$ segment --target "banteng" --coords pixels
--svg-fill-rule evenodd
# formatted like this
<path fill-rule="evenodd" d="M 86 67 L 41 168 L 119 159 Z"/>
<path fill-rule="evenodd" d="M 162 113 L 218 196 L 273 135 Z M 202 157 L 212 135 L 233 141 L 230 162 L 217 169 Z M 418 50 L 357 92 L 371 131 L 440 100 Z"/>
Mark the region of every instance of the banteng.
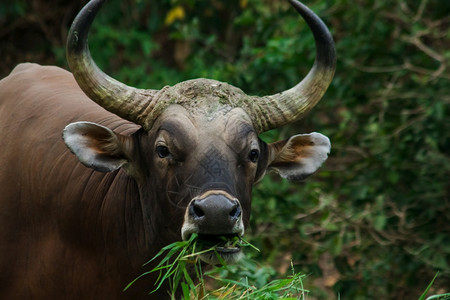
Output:
<path fill-rule="evenodd" d="M 241 90 L 226 83 L 205 79 L 191 80 L 157 90 L 138 89 L 119 82 L 103 73 L 95 64 L 89 53 L 87 39 L 89 28 L 104 0 L 92 0 L 84 7 L 75 20 L 68 35 L 67 56 L 72 74 L 60 68 L 26 63 L 17 66 L 9 76 L 0 81 L 0 247 L 0 299 L 139 299 L 152 289 L 155 277 L 149 276 L 140 280 L 124 293 L 123 288 L 144 270 L 142 265 L 165 245 L 197 233 L 204 239 L 213 239 L 220 235 L 231 237 L 242 236 L 249 221 L 252 187 L 269 169 L 290 180 L 300 180 L 314 173 L 326 159 L 330 149 L 329 138 L 317 133 L 295 135 L 286 140 L 268 144 L 257 138 L 259 134 L 299 119 L 320 100 L 331 81 L 335 70 L 335 53 L 333 41 L 327 28 L 315 14 L 296 0 L 288 0 L 307 22 L 314 36 L 317 50 L 315 63 L 305 78 L 295 86 L 278 94 L 260 97 L 246 95 Z M 227 262 L 235 262 L 241 255 L 241 248 L 237 247 L 216 247 L 218 251 Z M 164 289 L 158 294 L 151 294 L 157 300 L 168 296 Z M 213 255 L 202 258 L 209 263 L 215 263 Z"/>

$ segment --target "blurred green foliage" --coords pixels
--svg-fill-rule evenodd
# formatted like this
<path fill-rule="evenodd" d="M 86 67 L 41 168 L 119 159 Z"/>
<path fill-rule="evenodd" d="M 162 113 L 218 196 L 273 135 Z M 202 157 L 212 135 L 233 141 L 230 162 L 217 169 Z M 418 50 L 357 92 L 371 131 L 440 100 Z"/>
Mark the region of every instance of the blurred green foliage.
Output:
<path fill-rule="evenodd" d="M 450 285 L 450 111 L 450 2 L 439 0 L 406 0 L 400 1 L 378 0 L 310 0 L 305 3 L 318 13 L 329 26 L 335 38 L 338 52 L 338 65 L 335 78 L 324 98 L 308 117 L 287 127 L 264 134 L 262 138 L 269 142 L 297 133 L 319 131 L 329 136 L 332 142 L 332 152 L 326 165 L 305 183 L 292 184 L 269 174 L 255 189 L 250 234 L 250 241 L 263 251 L 254 258 L 281 274 L 289 272 L 291 260 L 296 269 L 308 274 L 305 283 L 312 299 L 372 299 L 417 299 L 438 270 L 440 274 L 432 288 L 437 292 L 448 292 Z M 96 19 L 90 38 L 91 50 L 96 61 L 107 73 L 120 80 L 139 87 L 158 88 L 196 77 L 206 77 L 228 82 L 242 88 L 246 93 L 261 95 L 275 93 L 291 87 L 307 73 L 314 58 L 313 39 L 306 25 L 286 1 L 256 0 L 161 0 L 155 1 L 133 0 L 109 0 Z M 12 33 L 25 29 L 27 17 L 33 16 L 33 7 L 20 1 L 0 3 L 0 33 L 2 57 L 10 52 L 15 42 Z M 45 59 L 66 67 L 63 38 L 49 38 L 40 24 L 31 22 L 37 35 L 43 36 L 41 50 L 51 54 Z M 68 26 L 60 16 L 55 13 L 54 21 L 64 33 Z M 6 27 L 12 20 L 22 20 L 24 25 Z"/>

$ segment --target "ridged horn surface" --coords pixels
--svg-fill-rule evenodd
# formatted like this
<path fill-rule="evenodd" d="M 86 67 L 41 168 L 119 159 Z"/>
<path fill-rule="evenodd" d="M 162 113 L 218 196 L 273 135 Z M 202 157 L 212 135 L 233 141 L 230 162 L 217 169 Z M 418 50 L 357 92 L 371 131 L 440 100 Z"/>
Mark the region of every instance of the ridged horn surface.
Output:
<path fill-rule="evenodd" d="M 333 39 L 327 27 L 319 17 L 307 7 L 301 3 L 295 0 L 288 0 L 292 5 L 301 15 L 307 23 L 313 34 L 316 46 L 316 58 L 313 66 L 305 78 L 295 86 L 290 89 L 274 95 L 259 97 L 253 97 L 251 103 L 246 103 L 248 112 L 253 120 L 255 128 L 260 133 L 279 127 L 302 118 L 311 108 L 315 106 L 322 97 L 332 80 L 336 66 L 336 55 Z"/>
<path fill-rule="evenodd" d="M 124 84 L 112 78 L 99 69 L 93 60 L 90 53 L 88 45 L 88 34 L 92 23 L 97 13 L 106 0 L 92 0 L 83 7 L 73 22 L 68 35 L 66 48 L 68 64 L 77 82 L 86 95 L 95 102 L 107 110 L 125 119 L 147 128 L 150 126 L 151 120 L 146 119 L 149 113 L 156 104 L 154 99 L 159 90 L 150 90 L 138 89 Z"/>

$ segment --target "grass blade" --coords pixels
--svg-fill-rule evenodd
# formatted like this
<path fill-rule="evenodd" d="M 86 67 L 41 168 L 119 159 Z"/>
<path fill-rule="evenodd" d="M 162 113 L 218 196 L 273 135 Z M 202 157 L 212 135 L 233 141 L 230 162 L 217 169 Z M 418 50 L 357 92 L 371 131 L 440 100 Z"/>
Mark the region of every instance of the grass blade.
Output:
<path fill-rule="evenodd" d="M 433 284 L 439 273 L 438 271 L 430 283 L 427 287 L 426 289 L 420 297 L 419 300 L 425 300 L 426 298 L 426 296 L 429 290 Z"/>

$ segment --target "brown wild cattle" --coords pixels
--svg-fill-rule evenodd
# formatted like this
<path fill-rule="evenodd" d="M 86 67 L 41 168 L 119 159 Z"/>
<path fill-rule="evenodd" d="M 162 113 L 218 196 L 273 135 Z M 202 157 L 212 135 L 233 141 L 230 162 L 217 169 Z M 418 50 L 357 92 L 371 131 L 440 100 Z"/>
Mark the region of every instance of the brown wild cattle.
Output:
<path fill-rule="evenodd" d="M 317 133 L 295 135 L 286 140 L 267 144 L 257 137 L 260 133 L 298 120 L 320 100 L 331 81 L 335 70 L 335 52 L 332 37 L 323 22 L 310 10 L 295 0 L 288 0 L 306 21 L 314 35 L 317 51 L 315 63 L 306 77 L 294 87 L 278 94 L 261 97 L 249 96 L 229 84 L 207 79 L 194 79 L 157 90 L 144 90 L 125 85 L 104 74 L 91 59 L 87 43 L 89 26 L 105 0 L 91 0 L 75 19 L 68 36 L 67 55 L 71 73 L 57 67 L 26 63 L 18 65 L 0 84 L 0 299 L 139 299 L 153 288 L 154 276 L 145 277 L 123 293 L 122 288 L 144 271 L 142 265 L 163 246 L 196 233 L 205 241 L 221 235 L 229 237 L 242 236 L 249 221 L 252 187 L 269 169 L 290 180 L 300 180 L 314 173 L 326 159 L 330 149 L 329 138 Z M 242 255 L 239 247 L 217 246 L 217 252 L 228 262 L 235 262 Z M 200 258 L 209 263 L 218 262 L 214 255 L 205 254 Z M 159 299 L 167 297 L 165 289 L 150 296 Z"/>

